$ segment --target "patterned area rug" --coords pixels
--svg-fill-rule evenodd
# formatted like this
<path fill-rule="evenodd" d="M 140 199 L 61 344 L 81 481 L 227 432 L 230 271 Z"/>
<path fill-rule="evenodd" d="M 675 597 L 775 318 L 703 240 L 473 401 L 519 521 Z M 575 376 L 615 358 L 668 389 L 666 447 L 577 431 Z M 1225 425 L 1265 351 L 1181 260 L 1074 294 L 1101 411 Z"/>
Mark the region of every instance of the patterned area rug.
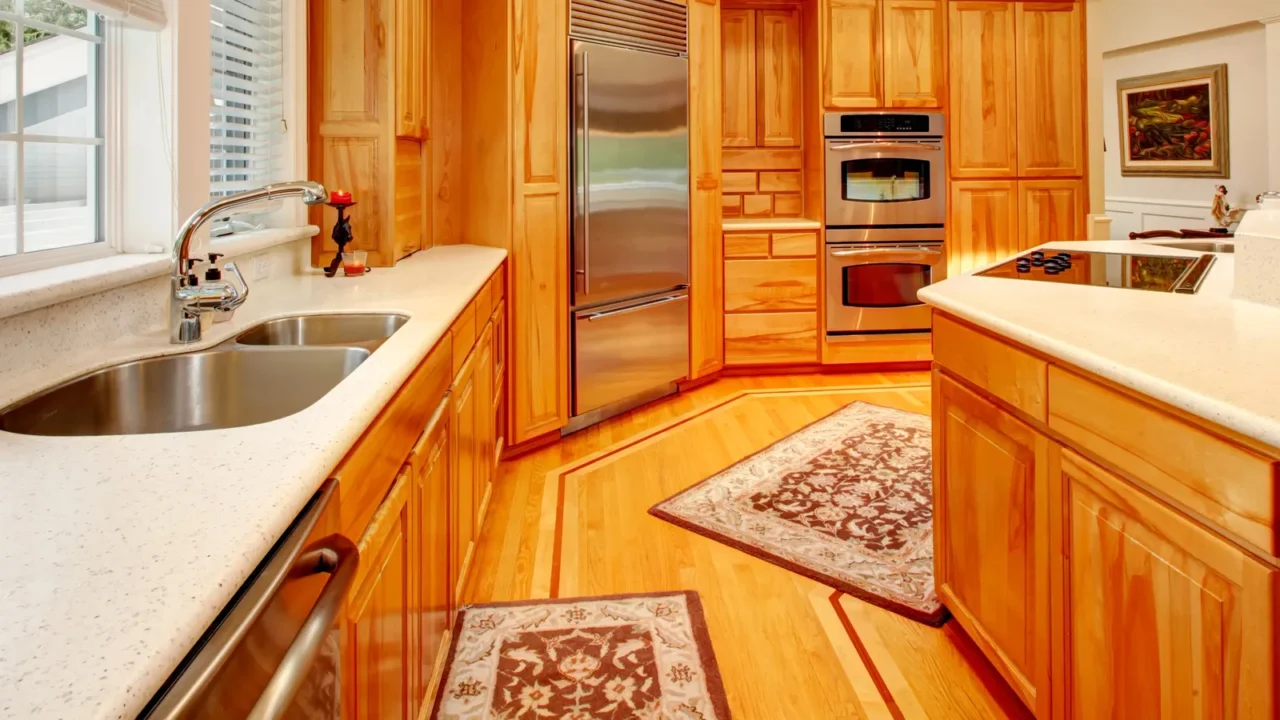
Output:
<path fill-rule="evenodd" d="M 479 605 L 463 607 L 454 627 L 454 641 L 433 711 L 432 718 L 465 719 L 562 718 L 566 720 L 619 720 L 634 718 L 708 720 L 728 720 L 730 715 L 698 596 L 691 591 Z"/>
<path fill-rule="evenodd" d="M 929 625 L 939 626 L 949 617 L 934 593 L 933 563 L 931 421 L 927 416 L 856 402 L 650 509 L 653 515 L 829 585 L 841 591 Z"/>

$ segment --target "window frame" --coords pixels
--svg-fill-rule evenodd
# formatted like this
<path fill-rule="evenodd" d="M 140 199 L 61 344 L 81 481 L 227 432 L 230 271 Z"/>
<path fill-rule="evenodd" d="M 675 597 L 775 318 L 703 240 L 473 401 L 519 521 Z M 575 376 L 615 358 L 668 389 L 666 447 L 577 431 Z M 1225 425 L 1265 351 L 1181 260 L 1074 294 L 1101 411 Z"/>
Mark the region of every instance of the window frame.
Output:
<path fill-rule="evenodd" d="M 158 32 L 130 28 L 111 20 L 104 21 L 100 89 L 105 107 L 101 114 L 104 159 L 100 163 L 99 233 L 104 242 L 0 258 L 0 278 L 124 254 L 140 256 L 140 260 L 171 252 L 174 235 L 188 216 L 211 199 L 209 164 L 212 36 L 209 0 L 188 1 L 170 3 L 166 28 Z M 284 58 L 282 71 L 285 124 L 278 169 L 283 179 L 307 178 L 307 5 L 289 0 L 283 3 Z M 295 229 L 309 225 L 306 209 L 299 203 L 283 203 L 280 208 L 263 216 L 266 230 Z M 195 241 L 199 252 L 244 240 L 250 233 L 233 234 L 209 241 L 207 227 Z M 208 77 L 205 83 L 177 82 L 177 78 Z M 169 196 L 168 208 L 158 204 L 157 197 Z"/>
<path fill-rule="evenodd" d="M 15 149 L 15 231 L 18 247 L 17 254 L 0 256 L 0 277 L 110 256 L 119 251 L 107 242 L 104 229 L 107 129 L 108 104 L 106 83 L 109 61 L 107 29 L 114 24 L 88 10 L 91 30 L 66 28 L 25 17 L 25 0 L 13 0 L 14 10 L 0 10 L 0 21 L 14 24 L 15 60 L 15 132 L 0 134 L 0 142 L 13 142 Z M 94 220 L 94 238 L 92 242 L 65 247 L 34 251 L 24 251 L 25 202 L 25 146 L 29 143 L 69 144 L 95 148 L 94 172 L 86 179 L 94 187 L 88 198 Z M 58 35 L 71 37 L 96 45 L 90 70 L 92 77 L 88 102 L 95 107 L 95 134 L 91 139 L 26 133 L 23 107 L 24 95 L 24 57 L 26 46 L 25 31 L 27 27 Z"/>

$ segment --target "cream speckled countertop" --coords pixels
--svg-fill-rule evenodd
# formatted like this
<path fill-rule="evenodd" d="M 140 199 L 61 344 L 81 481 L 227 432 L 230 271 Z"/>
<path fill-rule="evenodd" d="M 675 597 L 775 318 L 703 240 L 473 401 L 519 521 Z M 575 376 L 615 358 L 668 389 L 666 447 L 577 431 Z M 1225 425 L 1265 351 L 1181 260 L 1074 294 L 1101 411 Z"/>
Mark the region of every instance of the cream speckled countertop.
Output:
<path fill-rule="evenodd" d="M 283 277 L 257 289 L 231 323 L 216 326 L 199 348 L 214 345 L 263 320 L 286 315 L 341 311 L 391 311 L 411 315 L 410 321 L 332 391 L 305 411 L 267 424 L 217 431 L 118 437 L 48 438 L 0 433 L 0 718 L 132 718 L 143 707 L 395 392 L 505 257 L 504 250 L 456 245 L 422 252 L 392 269 L 377 269 L 365 278 L 329 280 L 317 275 Z M 92 352 L 97 368 L 134 358 L 175 352 L 162 329 Z M 24 373 L 21 386 L 0 387 L 0 407 L 51 383 L 95 368 L 69 357 L 66 365 Z"/>
<path fill-rule="evenodd" d="M 1092 373 L 1280 449 L 1280 317 L 1278 309 L 1230 298 L 1234 277 L 1234 256 L 1221 254 L 1196 296 L 963 275 L 922 290 L 921 297 L 935 307 Z M 1041 247 L 1140 254 L 1192 255 L 1197 253 L 1127 241 L 1052 243 Z"/>

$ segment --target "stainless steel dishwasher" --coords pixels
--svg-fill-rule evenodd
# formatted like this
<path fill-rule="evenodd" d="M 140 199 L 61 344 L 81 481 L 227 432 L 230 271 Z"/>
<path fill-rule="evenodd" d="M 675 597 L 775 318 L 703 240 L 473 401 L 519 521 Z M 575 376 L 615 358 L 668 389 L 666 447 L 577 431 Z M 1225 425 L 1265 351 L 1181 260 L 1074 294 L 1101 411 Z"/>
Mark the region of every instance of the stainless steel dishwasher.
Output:
<path fill-rule="evenodd" d="M 139 716 L 147 719 L 200 718 L 268 720 L 278 718 L 341 718 L 340 642 L 337 620 L 360 560 L 355 544 L 338 532 L 337 480 L 327 480 L 297 519 Z"/>

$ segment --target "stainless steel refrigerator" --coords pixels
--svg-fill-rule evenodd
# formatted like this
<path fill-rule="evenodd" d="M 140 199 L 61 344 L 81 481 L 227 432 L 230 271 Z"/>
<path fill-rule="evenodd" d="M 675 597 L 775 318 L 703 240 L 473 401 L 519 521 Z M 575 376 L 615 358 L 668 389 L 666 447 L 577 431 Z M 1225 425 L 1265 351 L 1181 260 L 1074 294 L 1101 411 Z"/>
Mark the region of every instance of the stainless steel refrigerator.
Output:
<path fill-rule="evenodd" d="M 689 265 L 688 58 L 573 39 L 572 132 L 574 191 L 572 201 L 571 294 L 573 337 L 573 418 L 569 432 L 675 390 L 674 382 L 687 376 L 689 361 Z"/>

